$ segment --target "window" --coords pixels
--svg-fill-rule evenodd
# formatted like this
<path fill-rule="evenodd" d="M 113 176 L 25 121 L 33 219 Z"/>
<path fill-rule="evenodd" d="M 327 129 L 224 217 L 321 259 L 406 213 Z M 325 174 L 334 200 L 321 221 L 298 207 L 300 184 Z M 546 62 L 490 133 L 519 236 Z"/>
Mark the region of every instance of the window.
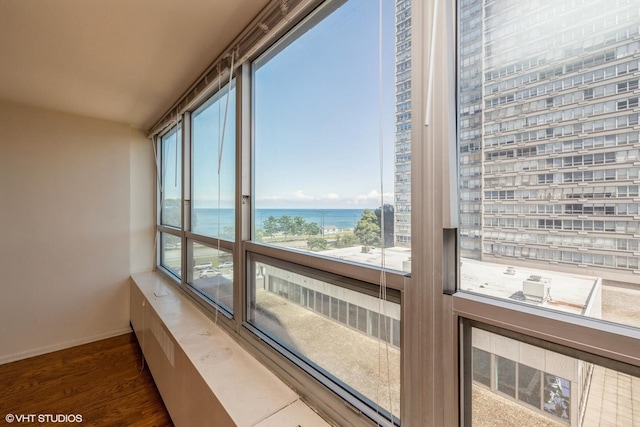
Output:
<path fill-rule="evenodd" d="M 412 58 L 410 2 L 328 1 L 289 9 L 285 2 L 272 2 L 265 11 L 264 19 L 214 64 L 154 129 L 158 148 L 158 266 L 211 317 L 234 336 L 249 343 L 293 379 L 293 385 L 319 398 L 319 406 L 347 424 L 370 423 L 399 426 L 402 331 L 400 297 L 411 264 Z M 278 38 L 263 29 L 287 20 L 292 29 Z M 471 185 L 478 188 L 482 182 L 477 178 Z"/>
<path fill-rule="evenodd" d="M 160 224 L 180 228 L 182 224 L 181 200 L 182 184 L 182 150 L 181 127 L 174 127 L 162 137 L 160 144 L 160 157 L 161 183 L 160 187 L 161 199 L 161 215 Z"/>
<path fill-rule="evenodd" d="M 495 364 L 495 379 L 496 389 L 501 392 L 511 397 L 515 398 L 516 390 L 516 365 L 514 361 L 500 356 L 496 356 Z"/>
<path fill-rule="evenodd" d="M 410 139 L 411 110 L 410 83 L 411 58 L 409 45 L 394 50 L 394 29 L 397 23 L 403 27 L 402 40 L 409 38 L 411 23 L 408 14 L 396 17 L 393 2 L 374 3 L 364 0 L 350 0 L 321 8 L 251 62 L 253 151 L 253 206 L 251 242 L 247 243 L 249 264 L 248 288 L 248 321 L 258 334 L 265 334 L 290 360 L 324 378 L 332 391 L 351 394 L 364 403 L 363 410 L 396 422 L 400 415 L 400 300 L 382 302 L 378 297 L 382 285 L 379 270 L 409 271 L 410 261 L 411 146 L 405 142 Z M 370 370 L 380 369 L 377 356 L 383 345 L 385 380 Z M 378 47 L 378 34 L 382 30 L 383 42 Z"/>
<path fill-rule="evenodd" d="M 459 285 L 453 300 L 461 307 L 457 313 L 488 330 L 475 329 L 466 357 L 473 357 L 472 369 L 473 389 L 473 423 L 500 424 L 500 414 L 475 407 L 486 405 L 490 395 L 497 402 L 505 398 L 516 403 L 512 415 L 519 413 L 520 407 L 534 410 L 534 417 L 551 417 L 566 424 L 579 426 L 576 415 L 591 410 L 592 401 L 585 401 L 589 390 L 588 379 L 594 366 L 586 363 L 584 353 L 575 359 L 566 355 L 590 345 L 609 357 L 602 363 L 612 368 L 620 357 L 591 338 L 602 332 L 609 344 L 621 345 L 628 336 L 639 337 L 640 273 L 630 261 L 638 256 L 626 242 L 637 241 L 634 224 L 622 216 L 636 197 L 637 166 L 629 158 L 629 139 L 637 122 L 637 79 L 621 78 L 630 58 L 637 66 L 637 48 L 632 55 L 626 50 L 635 41 L 640 14 L 626 2 L 614 2 L 605 19 L 596 12 L 606 2 L 539 2 L 531 9 L 514 0 L 458 2 L 458 55 L 458 121 L 466 124 L 458 129 L 459 153 L 466 153 L 468 125 L 477 117 L 484 132 L 475 136 L 474 141 L 485 152 L 472 163 L 468 157 L 458 163 L 460 195 L 467 190 L 465 171 L 473 166 L 482 170 L 481 208 L 472 213 L 462 197 L 459 206 L 460 221 L 482 224 L 473 239 L 463 227 L 459 227 Z M 479 87 L 481 110 L 469 115 L 464 95 L 468 87 Z M 559 353 L 545 353 L 529 344 L 530 335 L 560 343 Z M 470 30 L 467 9 L 481 10 L 480 31 Z M 471 47 L 484 58 L 480 65 L 466 62 Z M 517 328 L 515 318 L 527 312 L 528 328 Z M 584 329 L 578 343 L 570 340 L 576 325 Z M 519 70 L 511 64 L 535 64 L 534 76 L 525 66 Z M 618 384 L 609 393 L 624 395 L 626 389 Z M 493 332 L 500 327 L 512 330 L 508 337 Z M 544 324 L 553 318 L 555 329 L 551 332 Z M 516 142 L 514 156 L 505 145 Z M 480 241 L 476 247 L 466 243 L 472 240 Z M 534 166 L 521 162 L 534 158 Z M 528 353 L 545 359 L 542 364 Z M 537 425 L 523 420 L 520 425 Z"/>
<path fill-rule="evenodd" d="M 410 247 L 398 238 L 409 233 L 407 220 L 411 216 L 401 208 L 410 204 L 410 186 L 399 187 L 393 199 L 393 169 L 395 164 L 396 182 L 405 182 L 410 176 L 410 152 L 394 157 L 394 137 L 401 142 L 410 134 L 409 130 L 394 129 L 394 125 L 410 124 L 411 111 L 394 114 L 394 107 L 408 110 L 411 101 L 396 102 L 397 96 L 410 93 L 409 89 L 396 89 L 395 82 L 408 80 L 407 76 L 395 73 L 394 45 L 391 38 L 378 47 L 378 5 L 364 0 L 351 0 L 325 16 L 314 25 L 304 24 L 304 30 L 293 31 L 253 62 L 254 172 L 254 227 L 256 240 L 266 244 L 308 251 L 365 264 L 380 264 L 380 247 L 388 248 L 385 258 L 387 268 L 403 271 L 403 262 L 410 258 Z M 382 35 L 392 36 L 394 29 L 393 3 L 382 2 Z M 406 231 L 395 229 L 397 222 L 405 223 Z M 403 67 L 410 67 L 410 59 L 402 61 Z M 386 164 L 382 176 L 380 169 L 381 161 Z"/>
<path fill-rule="evenodd" d="M 160 233 L 160 265 L 164 267 L 177 277 L 182 277 L 181 270 L 182 259 L 181 246 L 181 241 L 179 237 L 166 233 Z"/>
<path fill-rule="evenodd" d="M 292 264 L 252 254 L 249 262 L 251 292 L 248 317 L 250 323 L 291 352 L 304 363 L 335 378 L 341 386 L 354 391 L 364 402 L 372 402 L 395 416 L 399 416 L 400 366 L 399 336 L 400 304 L 389 301 L 382 302 L 377 297 L 366 293 L 367 287 L 339 277 L 329 278 L 321 272 L 301 268 Z M 388 344 L 382 368 L 379 364 L 380 340 Z M 375 372 L 384 372 L 384 378 L 379 377 Z"/>
<path fill-rule="evenodd" d="M 178 278 L 182 278 L 182 241 L 179 235 L 179 231 L 182 227 L 182 137 L 181 126 L 173 126 L 160 138 L 157 147 L 159 180 L 159 203 L 158 207 L 159 215 L 158 245 L 159 251 L 159 265 L 166 269 L 171 275 Z"/>
<path fill-rule="evenodd" d="M 233 241 L 235 237 L 235 92 L 235 82 L 232 82 L 230 87 L 223 87 L 192 114 L 192 172 L 193 176 L 192 191 L 192 211 L 191 228 L 193 232 L 202 235 Z"/>
<path fill-rule="evenodd" d="M 476 214 L 483 225 L 481 236 L 488 236 L 496 227 L 509 226 L 511 220 L 525 232 L 538 229 L 553 230 L 564 235 L 568 221 L 581 224 L 580 229 L 588 235 L 604 234 L 615 230 L 615 223 L 598 220 L 602 216 L 613 216 L 618 211 L 625 211 L 629 197 L 636 197 L 636 186 L 627 185 L 630 174 L 638 175 L 632 162 L 623 160 L 628 150 L 624 146 L 604 145 L 605 140 L 627 139 L 628 129 L 607 128 L 603 121 L 605 134 L 601 138 L 603 148 L 594 151 L 596 139 L 576 139 L 572 136 L 556 135 L 552 128 L 546 128 L 546 138 L 559 137 L 565 156 L 552 158 L 547 150 L 537 151 L 539 145 L 533 141 L 524 142 L 516 151 L 516 156 L 506 155 L 512 151 L 494 151 L 490 149 L 472 165 L 467 161 L 459 165 L 461 178 L 470 167 L 486 167 L 499 160 L 504 171 L 499 178 L 484 179 L 482 208 Z M 520 265 L 511 279 L 504 277 L 505 266 L 519 257 L 513 245 L 505 244 L 488 246 L 490 251 L 463 251 L 462 280 L 461 287 L 486 295 L 514 300 L 512 295 L 522 295 L 525 302 L 541 301 L 536 306 L 552 310 L 566 309 L 567 304 L 591 307 L 588 295 L 600 291 L 604 297 L 599 307 L 576 311 L 576 313 L 634 325 L 639 324 L 635 315 L 625 319 L 610 317 L 612 299 L 625 300 L 624 292 L 614 284 L 627 281 L 631 284 L 640 284 L 640 279 L 622 261 L 614 265 L 613 259 L 635 257 L 632 251 L 612 248 L 594 257 L 585 257 L 561 242 L 539 247 L 545 255 Z M 495 83 L 481 79 L 503 66 L 502 58 L 514 43 L 529 57 L 535 57 L 543 61 L 551 55 L 545 45 L 526 42 L 530 22 L 526 18 L 529 12 L 522 10 L 523 20 L 506 31 L 497 29 L 494 19 L 485 19 L 484 31 L 494 34 L 490 51 L 479 36 L 475 41 L 480 49 L 485 49 L 484 72 L 469 77 L 464 64 L 460 68 L 461 87 L 491 86 Z M 482 221 L 482 212 L 489 212 L 511 200 L 524 201 L 532 199 L 559 200 L 555 190 L 538 190 L 533 193 L 527 187 L 537 184 L 544 186 L 562 184 L 562 193 L 572 192 L 577 197 L 591 197 L 596 202 L 601 201 L 597 185 L 603 181 L 625 183 L 617 186 L 617 195 L 609 198 L 607 203 L 566 204 L 564 210 L 534 217 L 529 220 L 512 209 L 496 220 Z M 613 72 L 584 88 L 583 108 L 600 105 L 597 101 L 589 99 L 616 77 Z M 537 94 L 530 97 L 531 102 L 545 103 L 545 115 L 550 116 L 549 108 L 559 108 L 560 113 L 575 108 L 575 103 L 557 104 L 554 97 Z M 521 114 L 507 103 L 492 106 L 491 114 L 502 114 L 503 121 L 520 120 L 535 113 Z M 547 18 L 539 20 L 548 40 L 562 39 L 562 32 Z M 517 158 L 535 155 L 543 156 L 544 163 L 536 164 L 535 170 L 522 167 Z M 493 17 L 511 10 L 512 2 L 505 0 L 491 5 Z M 617 111 L 638 106 L 637 97 L 617 99 Z M 574 5 L 556 19 L 583 13 L 592 6 Z M 519 136 L 527 126 L 502 128 L 502 138 Z M 593 73 L 602 70 L 599 59 L 581 66 L 582 73 Z M 503 286 L 512 286 L 510 295 L 493 292 L 491 276 Z M 553 61 L 573 61 L 577 53 L 567 50 Z M 636 79 L 616 84 L 618 92 L 628 90 L 630 84 L 637 88 Z M 504 184 L 515 178 L 523 190 L 506 190 Z M 594 50 L 591 57 L 614 61 L 607 52 Z M 551 74 L 546 73 L 534 84 L 538 86 L 553 82 Z M 536 298 L 532 292 L 535 285 L 526 285 L 531 277 L 540 277 Z M 460 115 L 470 118 L 462 100 L 459 104 Z M 600 267 L 588 273 L 575 264 Z M 460 211 L 467 217 L 469 212 L 461 201 Z M 626 124 L 628 115 L 615 112 Z M 461 179 L 460 192 L 466 191 L 465 180 Z M 571 297 L 563 293 L 570 288 L 576 290 Z M 517 72 L 504 79 L 517 79 L 521 74 Z M 501 91 L 493 93 L 486 91 L 491 98 L 501 95 Z M 620 6 L 620 16 L 626 14 L 626 6 Z M 580 37 L 587 39 L 598 35 L 589 33 Z M 607 170 L 596 166 L 607 163 Z M 576 280 L 585 280 L 585 284 L 577 284 Z M 574 119 L 570 114 L 565 120 L 570 121 Z M 460 53 L 459 61 L 464 59 L 464 53 Z M 489 280 L 488 286 L 478 284 Z M 460 140 L 462 148 L 467 142 Z M 460 27 L 466 28 L 463 19 Z M 511 169 L 504 164 L 514 164 Z M 629 24 L 620 23 L 621 28 Z M 463 241 L 469 237 L 461 235 Z M 577 297 L 583 291 L 583 297 Z"/>
<path fill-rule="evenodd" d="M 189 241 L 189 246 L 188 259 L 192 262 L 192 266 L 188 271 L 189 276 L 186 281 L 197 293 L 201 297 L 221 307 L 229 313 L 233 312 L 233 254 L 227 251 L 210 247 L 193 241 Z"/>
<path fill-rule="evenodd" d="M 639 11 L 631 2 L 535 2 L 463 0 L 436 8 L 435 2 L 373 2 L 362 0 L 307 2 L 292 8 L 285 2 L 272 0 L 257 24 L 247 29 L 153 130 L 158 148 L 158 267 L 235 337 L 249 346 L 338 424 L 425 425 L 503 425 L 515 418 L 520 426 L 550 423 L 573 426 L 580 415 L 606 412 L 584 400 L 597 369 L 629 375 L 606 393 L 623 398 L 622 382 L 637 381 L 639 283 L 638 250 L 637 84 Z M 458 38 L 450 33 L 453 10 L 458 14 Z M 438 48 L 429 56 L 431 29 L 435 31 Z M 421 76 L 417 88 L 413 94 L 411 75 Z M 447 162 L 459 153 L 459 164 Z M 437 72 L 429 76 L 431 59 Z"/>
<path fill-rule="evenodd" d="M 633 393 L 630 389 L 640 383 L 640 378 L 624 370 L 604 367 L 601 360 L 588 360 L 590 356 L 574 357 L 553 351 L 543 347 L 473 327 L 474 344 L 472 349 L 474 361 L 473 372 L 473 423 L 482 425 L 490 419 L 508 426 L 515 422 L 522 425 L 581 425 L 578 417 L 582 414 L 584 420 L 599 426 L 614 418 L 617 425 L 632 425 L 633 411 L 627 409 L 633 407 Z M 493 370 L 497 379 L 492 383 L 484 380 Z M 511 361 L 505 354 L 518 359 Z M 480 356 L 483 363 L 475 363 Z M 491 391 L 500 391 L 493 395 Z"/>

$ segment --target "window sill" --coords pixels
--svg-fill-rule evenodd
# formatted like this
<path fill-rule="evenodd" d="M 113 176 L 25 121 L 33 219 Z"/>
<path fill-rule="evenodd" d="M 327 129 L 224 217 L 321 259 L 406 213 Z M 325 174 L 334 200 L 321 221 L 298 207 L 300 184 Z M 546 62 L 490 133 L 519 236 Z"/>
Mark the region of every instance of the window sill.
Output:
<path fill-rule="evenodd" d="M 152 374 L 175 425 L 256 426 L 262 427 L 286 425 L 325 426 L 329 425 L 306 405 L 299 396 L 245 350 L 211 319 L 206 316 L 160 274 L 152 272 L 131 276 L 131 321 Z"/>

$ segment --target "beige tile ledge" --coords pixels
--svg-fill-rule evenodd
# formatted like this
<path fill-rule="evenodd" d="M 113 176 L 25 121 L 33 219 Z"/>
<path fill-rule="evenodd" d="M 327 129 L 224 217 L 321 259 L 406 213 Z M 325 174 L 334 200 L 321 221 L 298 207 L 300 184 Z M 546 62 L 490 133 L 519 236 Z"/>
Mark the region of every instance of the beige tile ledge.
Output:
<path fill-rule="evenodd" d="M 167 407 L 176 425 L 196 425 L 277 426 L 329 426 L 326 422 L 300 400 L 299 396 L 245 350 L 220 327 L 160 274 L 151 272 L 132 275 L 131 280 L 131 320 L 152 373 Z M 167 336 L 160 332 L 154 322 L 159 323 Z M 207 396 L 212 402 L 207 405 Z"/>

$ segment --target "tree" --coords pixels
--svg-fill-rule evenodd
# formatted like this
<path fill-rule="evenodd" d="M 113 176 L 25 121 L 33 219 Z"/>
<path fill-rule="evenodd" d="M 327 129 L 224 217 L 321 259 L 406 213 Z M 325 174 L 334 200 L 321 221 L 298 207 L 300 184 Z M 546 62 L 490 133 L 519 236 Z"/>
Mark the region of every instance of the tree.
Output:
<path fill-rule="evenodd" d="M 181 203 L 180 199 L 165 199 L 163 203 L 162 216 L 162 223 L 169 225 L 181 225 Z"/>
<path fill-rule="evenodd" d="M 310 237 L 307 241 L 307 245 L 310 250 L 314 251 L 318 251 L 325 250 L 328 248 L 328 241 L 320 237 Z"/>
<path fill-rule="evenodd" d="M 264 233 L 268 234 L 269 236 L 273 237 L 273 235 L 279 231 L 279 223 L 277 219 L 273 216 L 269 216 L 264 222 L 263 220 L 263 227 Z"/>
<path fill-rule="evenodd" d="M 301 216 L 297 216 L 293 218 L 292 229 L 292 234 L 299 235 L 305 234 L 305 227 L 307 224 L 303 217 Z"/>
<path fill-rule="evenodd" d="M 321 230 L 317 223 L 313 222 L 314 223 L 307 223 L 305 224 L 304 233 L 305 234 L 309 236 L 321 234 Z"/>
<path fill-rule="evenodd" d="M 285 215 L 277 219 L 277 222 L 279 226 L 279 231 L 280 231 L 285 235 L 285 239 L 288 235 L 292 234 L 296 234 L 294 232 L 294 223 L 290 216 Z"/>
<path fill-rule="evenodd" d="M 378 220 L 376 214 L 371 209 L 365 209 L 360 220 L 358 222 L 354 231 L 354 233 L 360 243 L 369 246 L 376 246 L 380 244 L 380 228 L 378 224 Z"/>
<path fill-rule="evenodd" d="M 351 247 L 355 246 L 358 242 L 358 240 L 353 232 L 344 232 L 336 235 L 336 248 L 342 248 Z"/>
<path fill-rule="evenodd" d="M 382 213 L 383 208 L 384 210 L 384 247 L 390 247 L 394 246 L 394 206 L 389 204 L 384 204 L 382 208 L 376 208 L 375 212 L 377 219 L 377 223 L 380 227 L 382 223 L 381 219 Z"/>

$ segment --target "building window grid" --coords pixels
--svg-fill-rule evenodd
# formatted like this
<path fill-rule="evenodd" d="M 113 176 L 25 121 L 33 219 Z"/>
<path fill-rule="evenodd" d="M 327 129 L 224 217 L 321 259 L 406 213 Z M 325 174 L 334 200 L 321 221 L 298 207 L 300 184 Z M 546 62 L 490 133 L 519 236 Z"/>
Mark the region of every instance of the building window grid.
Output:
<path fill-rule="evenodd" d="M 497 106 L 512 103 L 517 103 L 523 108 L 527 108 L 528 103 L 521 103 L 527 99 L 551 94 L 555 96 L 557 92 L 564 91 L 602 80 L 606 77 L 611 80 L 615 77 L 626 78 L 628 73 L 637 71 L 640 61 L 635 59 L 615 65 L 593 70 L 589 70 L 573 77 L 566 77 L 562 79 L 533 86 L 531 84 L 541 80 L 533 76 L 518 76 L 511 80 L 502 81 L 498 83 L 490 84 L 485 83 L 485 93 L 490 94 L 499 92 L 499 96 L 492 97 L 487 96 L 484 102 L 485 108 L 490 109 Z M 615 89 L 608 84 L 600 86 L 592 85 L 593 92 L 607 96 L 608 92 Z M 569 93 L 576 102 L 584 99 L 585 89 Z M 512 93 L 506 93 L 510 89 L 519 89 Z M 538 105 L 534 103 L 529 108 Z"/>

